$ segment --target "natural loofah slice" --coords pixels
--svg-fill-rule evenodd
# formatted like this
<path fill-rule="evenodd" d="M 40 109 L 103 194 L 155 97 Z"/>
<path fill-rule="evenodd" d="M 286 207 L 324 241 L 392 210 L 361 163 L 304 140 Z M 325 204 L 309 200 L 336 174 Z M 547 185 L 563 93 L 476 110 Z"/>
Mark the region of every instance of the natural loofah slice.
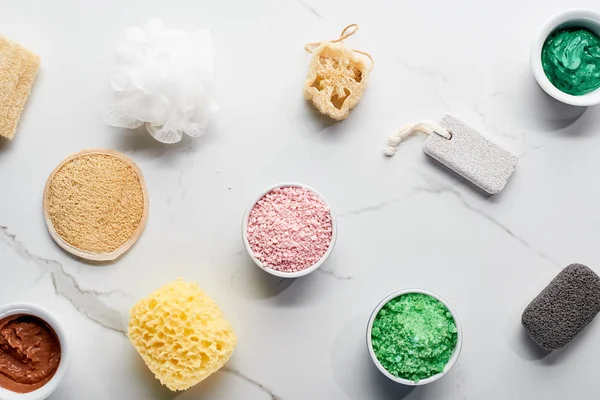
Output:
<path fill-rule="evenodd" d="M 47 182 L 44 194 L 44 209 L 46 222 L 51 236 L 62 248 L 82 258 L 97 261 L 107 261 L 116 259 L 134 244 L 144 228 L 148 211 L 148 198 L 144 181 L 140 170 L 129 158 L 117 152 L 110 150 L 91 149 L 74 154 L 62 162 L 52 173 Z"/>
<path fill-rule="evenodd" d="M 136 304 L 131 310 L 128 331 L 128 337 L 147 365 L 161 383 L 174 391 L 187 389 L 197 384 L 221 368 L 229 359 L 237 343 L 237 339 L 231 327 L 214 301 L 198 288 L 198 285 L 178 280 L 164 286 Z"/>
<path fill-rule="evenodd" d="M 36 77 L 40 64 L 40 58 L 18 44 L 12 42 L 4 37 L 0 36 L 0 137 L 11 140 L 14 136 L 20 117 L 25 105 Z"/>
<path fill-rule="evenodd" d="M 313 53 L 306 82 L 304 86 L 305 98 L 313 103 L 320 112 L 336 120 L 342 120 L 347 118 L 352 108 L 358 104 L 366 88 L 368 75 L 372 66 L 368 67 L 360 53 L 370 58 L 368 54 L 348 48 L 341 43 L 347 37 L 355 33 L 358 28 L 356 25 L 351 25 L 341 32 L 340 38 L 331 42 L 313 43 L 306 46 L 306 50 Z"/>

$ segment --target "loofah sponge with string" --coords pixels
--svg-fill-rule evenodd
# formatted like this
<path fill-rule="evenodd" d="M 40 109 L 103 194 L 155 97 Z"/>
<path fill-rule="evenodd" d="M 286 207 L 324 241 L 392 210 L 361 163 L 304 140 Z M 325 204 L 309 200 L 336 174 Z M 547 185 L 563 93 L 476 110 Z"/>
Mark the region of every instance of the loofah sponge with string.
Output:
<path fill-rule="evenodd" d="M 336 120 L 342 120 L 348 117 L 349 113 L 359 102 L 366 88 L 368 75 L 372 66 L 368 67 L 364 59 L 358 54 L 363 54 L 370 58 L 368 54 L 348 48 L 341 43 L 347 37 L 355 33 L 358 28 L 354 23 L 343 30 L 338 40 L 309 44 L 304 48 L 313 54 L 304 88 L 304 94 L 306 99 L 312 102 L 319 112 Z"/>
<path fill-rule="evenodd" d="M 526 308 L 522 315 L 522 324 L 532 339 L 541 347 L 547 350 L 555 350 L 564 346 L 568 343 L 590 323 L 600 310 L 600 277 L 587 266 L 580 264 L 571 264 L 561 271 L 540 293 Z"/>
<path fill-rule="evenodd" d="M 14 136 L 20 117 L 25 105 L 36 77 L 40 64 L 40 58 L 18 44 L 12 42 L 4 37 L 0 36 L 0 137 L 11 140 Z"/>
<path fill-rule="evenodd" d="M 173 391 L 186 389 L 200 382 L 221 368 L 228 361 L 234 350 L 237 340 L 231 327 L 214 301 L 194 284 L 178 280 L 164 286 L 136 304 L 131 310 L 128 331 L 128 337 L 147 365 L 161 383 Z"/>

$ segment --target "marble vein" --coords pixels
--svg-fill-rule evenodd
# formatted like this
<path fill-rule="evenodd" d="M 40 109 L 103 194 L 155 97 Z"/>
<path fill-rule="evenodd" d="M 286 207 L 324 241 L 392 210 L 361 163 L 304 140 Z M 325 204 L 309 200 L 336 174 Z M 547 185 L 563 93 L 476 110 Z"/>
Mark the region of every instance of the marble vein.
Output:
<path fill-rule="evenodd" d="M 7 227 L 0 225 L 0 241 L 15 252 L 22 259 L 35 265 L 43 275 L 49 274 L 55 294 L 66 299 L 79 313 L 91 321 L 105 328 L 126 335 L 126 317 L 120 312 L 102 302 L 99 297 L 112 297 L 131 298 L 128 294 L 118 289 L 105 292 L 82 288 L 76 280 L 74 276 L 67 272 L 62 264 L 55 260 L 41 257 L 31 253 L 14 235 L 9 233 Z"/>
<path fill-rule="evenodd" d="M 390 200 L 382 202 L 372 206 L 366 206 L 355 210 L 347 211 L 337 216 L 340 218 L 358 215 L 370 212 L 377 212 L 395 203 L 405 200 L 411 196 L 417 194 L 425 193 L 437 195 L 446 193 L 452 195 L 459 200 L 465 208 L 474 213 L 487 220 L 522 245 L 556 267 L 562 269 L 562 265 L 542 251 L 536 248 L 525 239 L 517 234 L 510 228 L 486 212 L 470 204 L 458 190 L 451 186 L 447 185 L 441 185 L 430 178 L 421 173 L 418 173 L 428 186 L 415 186 L 411 188 L 406 197 L 400 198 L 394 198 Z"/>
<path fill-rule="evenodd" d="M 534 152 L 543 148 L 545 146 L 539 145 L 530 145 L 526 150 L 522 151 L 519 155 L 519 159 L 523 159 L 526 156 Z"/>
<path fill-rule="evenodd" d="M 558 268 L 562 269 L 561 264 L 554 260 L 546 254 L 532 245 L 522 237 L 517 234 L 509 227 L 487 213 L 480 209 L 471 205 L 458 190 L 448 185 L 433 184 L 432 180 L 424 175 L 420 174 L 423 179 L 432 186 L 416 186 L 411 189 L 411 194 L 422 193 L 428 193 L 437 195 L 445 193 L 451 194 L 460 201 L 465 208 L 487 220 L 503 231 L 526 248 L 533 252 Z"/>
<path fill-rule="evenodd" d="M 185 175 L 185 171 L 182 171 L 180 174 L 178 181 L 178 186 L 180 187 L 181 191 L 180 197 L 180 201 L 183 201 L 184 200 L 187 192 L 187 188 L 186 187 L 183 183 L 183 180 Z"/>
<path fill-rule="evenodd" d="M 345 275 L 341 275 L 330 269 L 327 269 L 322 267 L 316 270 L 316 271 L 322 274 L 324 274 L 330 276 L 334 279 L 342 281 L 346 281 L 354 279 L 354 277 L 353 276 Z"/>
<path fill-rule="evenodd" d="M 414 74 L 418 74 L 423 75 L 427 77 L 437 79 L 444 83 L 450 83 L 450 78 L 449 78 L 441 72 L 437 70 L 430 69 L 426 67 L 417 65 L 412 65 L 402 60 L 397 60 L 397 62 L 406 68 L 410 72 Z"/>
<path fill-rule="evenodd" d="M 377 204 L 363 207 L 354 210 L 350 210 L 339 214 L 337 216 L 338 219 L 342 219 L 350 216 L 354 216 L 359 215 L 365 213 L 377 211 L 388 206 L 401 201 L 405 200 L 405 197 L 401 198 L 395 198 L 385 201 L 381 202 Z"/>
<path fill-rule="evenodd" d="M 445 100 L 442 95 L 438 92 L 437 91 L 433 91 L 432 94 L 440 103 L 444 108 L 446 112 L 450 112 L 451 110 L 451 103 Z"/>
<path fill-rule="evenodd" d="M 287 281 L 287 278 L 280 278 L 277 283 L 276 286 L 277 287 L 278 287 L 283 284 L 283 283 Z"/>
<path fill-rule="evenodd" d="M 528 132 L 526 131 L 515 131 L 515 133 L 511 133 L 504 129 L 499 128 L 490 122 L 488 114 L 486 111 L 482 110 L 478 104 L 473 104 L 471 107 L 474 112 L 480 117 L 486 127 L 496 134 L 503 136 L 526 148 L 519 152 L 519 159 L 526 155 L 543 147 L 543 146 L 536 144 L 530 142 Z M 500 92 L 494 92 L 489 98 L 496 98 L 505 95 Z M 493 137 L 489 138 L 493 141 Z M 484 135 L 486 135 L 484 131 Z"/>
<path fill-rule="evenodd" d="M 179 190 L 179 195 L 178 197 L 180 202 L 184 202 L 187 192 L 187 188 L 184 184 L 183 182 L 185 175 L 185 171 L 181 171 L 178 178 L 177 182 L 177 186 Z M 170 205 L 175 200 L 174 197 L 167 197 L 166 202 L 167 205 Z"/>
<path fill-rule="evenodd" d="M 307 10 L 312 14 L 318 18 L 322 20 L 324 20 L 323 16 L 319 13 L 311 6 L 302 0 L 297 0 L 297 3 Z"/>
<path fill-rule="evenodd" d="M 473 104 L 471 107 L 474 112 L 480 117 L 483 122 L 489 129 L 498 134 L 508 138 L 515 141 L 526 141 L 526 138 L 524 134 L 522 135 L 514 133 L 510 133 L 504 130 L 499 129 L 491 124 L 488 117 L 488 113 L 483 111 L 477 104 Z"/>
<path fill-rule="evenodd" d="M 251 378 L 239 371 L 231 367 L 224 367 L 222 370 L 233 375 L 247 382 L 256 387 L 265 393 L 269 395 L 271 400 L 282 400 L 282 398 L 274 393 L 273 391 L 261 383 Z"/>

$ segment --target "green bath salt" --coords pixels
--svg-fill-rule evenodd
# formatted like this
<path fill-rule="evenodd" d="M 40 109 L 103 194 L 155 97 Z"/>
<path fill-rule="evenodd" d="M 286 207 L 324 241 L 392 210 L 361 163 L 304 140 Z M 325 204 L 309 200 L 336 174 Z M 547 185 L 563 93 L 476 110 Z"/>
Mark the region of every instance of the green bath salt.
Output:
<path fill-rule="evenodd" d="M 452 355 L 457 343 L 457 329 L 453 316 L 443 303 L 428 295 L 419 293 L 408 293 L 395 298 L 388 302 L 378 313 L 373 323 L 371 336 L 374 353 L 380 363 L 388 372 L 397 377 L 414 381 L 425 379 L 442 372 Z"/>

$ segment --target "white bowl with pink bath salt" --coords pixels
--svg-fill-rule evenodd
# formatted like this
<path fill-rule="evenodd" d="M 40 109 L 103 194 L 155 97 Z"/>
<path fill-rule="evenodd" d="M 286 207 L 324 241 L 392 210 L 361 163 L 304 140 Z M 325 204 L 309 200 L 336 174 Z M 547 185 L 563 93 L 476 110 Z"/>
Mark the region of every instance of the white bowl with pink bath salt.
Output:
<path fill-rule="evenodd" d="M 286 278 L 297 278 L 308 274 L 318 269 L 328 258 L 334 247 L 337 234 L 337 225 L 335 217 L 329 205 L 322 195 L 312 188 L 300 183 L 282 183 L 270 187 L 252 202 L 245 213 L 242 225 L 242 234 L 245 247 L 252 260 L 264 271 L 276 276 Z"/>

